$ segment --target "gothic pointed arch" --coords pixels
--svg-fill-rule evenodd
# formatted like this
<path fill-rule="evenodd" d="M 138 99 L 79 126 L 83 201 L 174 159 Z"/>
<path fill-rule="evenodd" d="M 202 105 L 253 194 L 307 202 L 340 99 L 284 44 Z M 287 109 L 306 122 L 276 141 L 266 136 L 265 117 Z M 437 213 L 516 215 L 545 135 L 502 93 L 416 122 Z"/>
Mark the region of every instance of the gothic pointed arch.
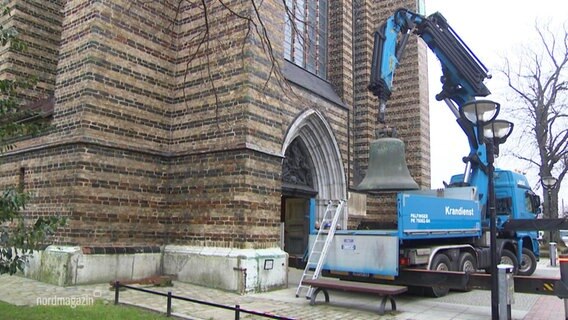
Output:
<path fill-rule="evenodd" d="M 296 139 L 299 139 L 304 146 L 309 155 L 312 167 L 311 171 L 313 182 L 313 189 L 317 190 L 316 201 L 318 214 L 322 214 L 329 200 L 338 200 L 347 198 L 346 189 L 346 181 L 345 172 L 339 146 L 329 123 L 321 113 L 314 109 L 308 109 L 302 113 L 296 118 L 288 129 L 281 151 L 284 156 L 288 148 L 294 144 Z"/>

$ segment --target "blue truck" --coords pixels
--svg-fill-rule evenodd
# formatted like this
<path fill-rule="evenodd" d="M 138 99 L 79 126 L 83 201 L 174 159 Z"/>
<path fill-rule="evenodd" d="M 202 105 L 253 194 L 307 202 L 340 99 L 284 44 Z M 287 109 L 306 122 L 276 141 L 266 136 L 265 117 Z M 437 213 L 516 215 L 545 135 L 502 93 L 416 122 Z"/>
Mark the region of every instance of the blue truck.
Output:
<path fill-rule="evenodd" d="M 482 207 L 476 187 L 451 187 L 438 190 L 414 190 L 397 193 L 397 204 L 398 224 L 397 229 L 350 230 L 337 230 L 331 243 L 323 268 L 338 273 L 351 273 L 364 278 L 369 277 L 376 279 L 397 280 L 404 268 L 421 268 L 429 270 L 475 272 L 482 269 L 489 271 L 491 261 L 487 219 L 483 215 Z M 534 219 L 538 211 L 539 205 L 538 197 L 532 192 L 524 175 L 518 173 L 497 169 L 495 173 L 497 204 L 497 223 L 500 229 L 510 219 Z M 519 275 L 531 275 L 535 270 L 539 254 L 539 248 L 536 231 L 525 231 L 511 232 L 500 231 L 496 239 L 501 263 L 512 264 Z M 426 288 L 428 294 L 435 297 L 444 296 L 449 290 L 449 286 L 434 286 Z M 451 181 L 461 181 L 463 175 L 455 175 Z M 411 279 L 401 284 L 410 285 L 417 282 Z M 311 241 L 318 230 L 312 229 Z"/>
<path fill-rule="evenodd" d="M 427 17 L 404 9 L 399 9 L 376 31 L 369 89 L 379 99 L 379 110 L 378 123 L 385 123 L 386 103 L 390 98 L 395 70 L 402 56 L 409 36 L 413 33 L 422 38 L 442 64 L 442 91 L 435 97 L 440 101 L 445 101 L 469 141 L 471 154 L 464 158 L 465 166 L 464 173 L 453 176 L 445 188 L 434 190 L 414 190 L 413 183 L 407 183 L 399 188 L 391 184 L 397 184 L 397 177 L 385 184 L 376 176 L 371 178 L 371 158 L 365 179 L 355 189 L 362 192 L 375 193 L 396 191 L 397 215 L 397 228 L 368 228 L 362 226 L 356 230 L 336 230 L 327 252 L 323 270 L 369 278 L 390 280 L 407 285 L 413 285 L 414 280 L 400 276 L 405 269 L 424 269 L 429 270 L 474 272 L 480 270 L 491 271 L 495 257 L 500 258 L 500 262 L 513 265 L 516 274 L 528 276 L 534 272 L 539 258 L 539 245 L 537 239 L 537 230 L 512 230 L 505 227 L 508 222 L 516 220 L 526 222 L 534 221 L 539 213 L 540 199 L 531 189 L 525 176 L 515 172 L 492 168 L 493 158 L 498 152 L 493 142 L 478 138 L 483 127 L 468 120 L 464 110 L 466 105 L 474 104 L 476 108 L 482 108 L 486 100 L 478 99 L 491 93 L 482 81 L 490 77 L 486 68 L 448 24 L 439 12 Z M 450 286 L 426 281 L 426 289 L 430 295 L 437 297 L 447 294 Z M 318 230 L 311 228 L 310 242 L 314 242 Z M 397 137 L 381 137 L 374 140 L 381 143 Z M 494 196 L 493 205 L 490 209 L 491 191 Z M 491 255 L 493 245 L 498 254 Z"/>

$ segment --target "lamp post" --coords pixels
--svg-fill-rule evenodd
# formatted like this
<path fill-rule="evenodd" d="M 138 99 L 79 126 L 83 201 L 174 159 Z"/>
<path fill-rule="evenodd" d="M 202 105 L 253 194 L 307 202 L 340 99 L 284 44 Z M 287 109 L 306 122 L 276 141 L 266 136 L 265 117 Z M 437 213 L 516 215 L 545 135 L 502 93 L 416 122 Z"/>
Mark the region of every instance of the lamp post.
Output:
<path fill-rule="evenodd" d="M 495 120 L 501 107 L 498 103 L 488 100 L 478 100 L 469 102 L 463 105 L 460 110 L 460 115 L 472 124 L 475 128 L 477 143 L 486 145 L 487 177 L 488 192 L 487 207 L 489 211 L 490 223 L 490 242 L 491 264 L 491 305 L 492 319 L 499 319 L 499 295 L 498 272 L 497 267 L 499 260 L 496 243 L 497 232 L 496 227 L 496 202 L 494 188 L 494 165 L 495 147 L 504 142 L 512 132 L 513 124 L 509 122 L 501 120 Z"/>
<path fill-rule="evenodd" d="M 547 209 L 548 213 L 548 218 L 551 218 L 552 213 L 551 198 L 551 191 L 555 188 L 558 181 L 556 177 L 550 176 L 545 176 L 541 178 L 541 182 L 543 186 L 543 187 L 547 192 L 547 201 L 548 205 Z M 549 243 L 554 241 L 552 240 L 553 231 L 550 231 L 549 239 Z"/>
<path fill-rule="evenodd" d="M 503 319 L 505 315 L 499 316 L 499 306 L 498 269 L 499 259 L 496 246 L 496 201 L 494 183 L 494 158 L 499 145 L 505 142 L 512 132 L 513 124 L 510 122 L 502 120 L 496 120 L 486 124 L 483 128 L 483 133 L 487 146 L 488 178 L 489 176 L 488 187 L 488 204 L 490 212 L 490 216 L 491 260 L 492 264 L 491 269 L 492 291 L 492 319 Z M 504 300 L 500 303 L 506 303 Z"/>

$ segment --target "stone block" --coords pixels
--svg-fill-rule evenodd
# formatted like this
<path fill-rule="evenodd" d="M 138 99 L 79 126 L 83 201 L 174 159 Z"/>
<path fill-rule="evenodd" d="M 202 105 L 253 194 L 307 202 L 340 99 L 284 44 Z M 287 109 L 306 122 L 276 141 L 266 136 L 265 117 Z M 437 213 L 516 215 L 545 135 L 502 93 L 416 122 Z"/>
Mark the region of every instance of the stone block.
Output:
<path fill-rule="evenodd" d="M 279 248 L 261 249 L 242 249 L 167 245 L 164 252 L 164 274 L 177 276 L 177 280 L 242 293 L 258 292 L 287 287 L 287 264 L 288 254 Z"/>

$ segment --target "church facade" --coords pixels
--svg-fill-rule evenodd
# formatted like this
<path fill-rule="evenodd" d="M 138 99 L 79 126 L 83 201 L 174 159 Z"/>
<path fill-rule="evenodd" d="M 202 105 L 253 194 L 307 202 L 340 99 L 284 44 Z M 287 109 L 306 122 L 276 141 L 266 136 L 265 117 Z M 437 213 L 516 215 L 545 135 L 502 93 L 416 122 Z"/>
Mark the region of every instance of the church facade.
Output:
<path fill-rule="evenodd" d="M 206 1 L 199 4 L 187 1 L 71 0 L 12 0 L 12 14 L 4 19 L 4 26 L 16 26 L 28 48 L 22 53 L 4 51 L 0 57 L 2 77 L 37 75 L 36 90 L 22 93 L 23 101 L 35 101 L 50 126 L 38 136 L 21 138 L 0 160 L 1 186 L 21 183 L 33 197 L 24 212 L 29 219 L 51 215 L 66 216 L 67 222 L 30 261 L 25 275 L 46 282 L 69 285 L 164 274 L 175 274 L 179 280 L 240 292 L 262 291 L 285 286 L 290 257 L 301 257 L 306 251 L 309 215 L 322 215 L 329 200 L 350 200 L 342 227 L 355 227 L 360 220 L 396 221 L 393 196 L 371 197 L 352 191 L 364 173 L 368 162 L 368 148 L 376 130 L 377 101 L 366 89 L 369 77 L 373 32 L 398 6 L 418 10 L 416 0 L 358 2 L 349 0 L 225 1 Z M 386 118 L 406 144 L 406 156 L 411 174 L 421 187 L 429 186 L 429 133 L 426 46 L 413 36 L 398 74 Z M 294 25 L 292 17 L 299 17 L 304 23 Z"/>

